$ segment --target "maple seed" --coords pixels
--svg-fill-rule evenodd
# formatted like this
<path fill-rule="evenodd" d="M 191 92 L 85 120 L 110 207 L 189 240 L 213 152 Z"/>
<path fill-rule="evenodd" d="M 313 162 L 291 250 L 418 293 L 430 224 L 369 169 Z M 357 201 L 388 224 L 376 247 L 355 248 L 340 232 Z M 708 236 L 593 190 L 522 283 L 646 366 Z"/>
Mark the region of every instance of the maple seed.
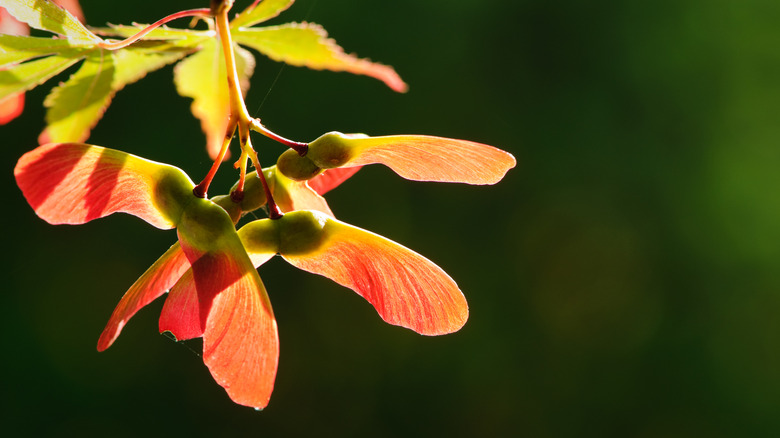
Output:
<path fill-rule="evenodd" d="M 230 215 L 231 219 L 234 224 L 238 223 L 242 215 L 242 210 L 240 204 L 233 201 L 230 195 L 220 195 L 212 198 L 211 197 L 211 201 L 221 207 Z"/>
<path fill-rule="evenodd" d="M 237 204 L 241 203 L 244 198 L 244 191 L 242 190 L 235 190 L 231 192 L 230 197 L 233 202 Z"/>
<path fill-rule="evenodd" d="M 277 169 L 286 177 L 296 181 L 306 181 L 320 174 L 323 170 L 307 157 L 299 155 L 299 153 L 292 149 L 289 149 L 280 155 L 277 161 Z"/>
<path fill-rule="evenodd" d="M 245 212 L 256 210 L 266 203 L 266 196 L 257 172 L 252 172 L 247 174 L 244 184 L 243 192 L 244 196 L 242 200 L 238 204 L 241 210 Z M 231 193 L 237 189 L 239 183 L 236 183 L 231 189 Z M 268 173 L 265 178 L 269 178 Z"/>
<path fill-rule="evenodd" d="M 193 195 L 198 198 L 206 198 L 207 194 L 205 190 L 202 185 L 197 185 L 199 186 L 194 187 L 192 191 Z"/>
<path fill-rule="evenodd" d="M 309 150 L 306 156 L 318 166 L 324 169 L 328 169 L 340 167 L 346 163 L 352 158 L 354 146 L 350 141 L 356 138 L 362 138 L 365 136 L 353 136 L 334 131 L 324 134 L 309 144 Z"/>
<path fill-rule="evenodd" d="M 459 330 L 468 319 L 468 305 L 456 282 L 430 260 L 391 240 L 337 220 L 322 195 L 341 184 L 364 165 L 383 164 L 407 180 L 495 184 L 517 163 L 512 155 L 491 146 L 463 140 L 417 135 L 367 137 L 363 134 L 326 133 L 310 144 L 290 140 L 270 131 L 248 113 L 244 99 L 255 64 L 255 57 L 240 44 L 273 60 L 317 70 L 345 71 L 377 78 L 399 93 L 408 88 L 392 68 L 347 54 L 319 25 L 307 23 L 254 27 L 290 7 L 295 0 L 255 0 L 231 21 L 228 15 L 236 0 L 208 0 L 210 7 L 176 12 L 146 26 L 132 25 L 92 31 L 84 25 L 77 0 L 0 0 L 0 125 L 19 115 L 25 92 L 81 62 L 74 74 L 55 88 L 45 100 L 47 127 L 38 139 L 42 145 L 24 154 L 13 169 L 17 184 L 37 215 L 51 224 L 81 224 L 116 213 L 131 214 L 162 230 L 175 229 L 178 239 L 129 289 L 116 307 L 97 343 L 99 352 L 111 346 L 129 319 L 140 309 L 167 292 L 159 323 L 160 331 L 171 333 L 176 341 L 203 338 L 202 361 L 234 402 L 260 410 L 268 404 L 278 367 L 279 336 L 270 301 L 256 268 L 278 254 L 296 268 L 331 279 L 363 296 L 386 322 L 414 330 L 423 335 L 441 335 Z M 177 62 L 173 80 L 179 94 L 192 99 L 191 112 L 201 121 L 213 165 L 197 186 L 181 169 L 104 147 L 74 142 L 87 138 L 118 90 L 162 67 Z M 209 188 L 237 132 L 240 145 L 239 179 L 228 194 L 207 199 Z M 288 147 L 274 166 L 263 169 L 249 136 L 253 130 Z M 208 20 L 209 30 L 158 28 L 184 16 Z M 269 218 L 253 221 L 235 231 L 242 216 L 264 206 Z M 51 38 L 6 35 L 26 32 L 27 25 L 59 36 Z M 98 34 L 125 39 L 102 39 Z"/>
<path fill-rule="evenodd" d="M 322 232 L 327 222 L 327 216 L 316 212 L 304 210 L 300 210 L 288 213 L 284 216 L 284 220 L 279 221 L 279 249 L 282 253 L 293 256 L 307 254 L 317 250 L 327 235 Z"/>

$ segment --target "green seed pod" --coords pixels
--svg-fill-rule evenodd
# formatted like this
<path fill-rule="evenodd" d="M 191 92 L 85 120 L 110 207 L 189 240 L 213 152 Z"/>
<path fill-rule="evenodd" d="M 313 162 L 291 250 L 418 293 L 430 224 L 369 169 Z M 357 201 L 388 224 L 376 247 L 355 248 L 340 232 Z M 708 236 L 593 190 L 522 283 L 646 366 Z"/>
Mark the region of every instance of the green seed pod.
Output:
<path fill-rule="evenodd" d="M 306 254 L 315 251 L 319 248 L 325 237 L 323 233 L 323 229 L 328 220 L 327 216 L 319 212 L 303 210 L 299 210 L 285 214 L 282 218 L 277 221 L 279 228 L 279 240 L 280 253 L 287 255 L 293 255 Z"/>
<path fill-rule="evenodd" d="M 194 186 L 187 176 L 180 170 L 171 166 L 163 165 L 158 164 L 159 168 L 156 173 L 157 180 L 154 186 L 154 193 L 152 199 L 159 212 L 174 224 L 178 222 L 184 209 L 193 197 L 192 187 Z"/>
<path fill-rule="evenodd" d="M 242 210 L 239 204 L 234 202 L 229 195 L 220 195 L 212 198 L 211 197 L 211 201 L 216 204 L 223 208 L 230 216 L 234 224 L 238 223 L 240 219 L 242 214 Z"/>
<path fill-rule="evenodd" d="M 251 258 L 259 256 L 266 255 L 265 259 L 269 258 L 279 252 L 279 238 L 278 221 L 269 219 L 261 219 L 250 222 L 237 231 L 247 252 Z"/>
<path fill-rule="evenodd" d="M 316 176 L 322 172 L 322 168 L 318 167 L 308 156 L 300 156 L 295 150 L 289 149 L 279 156 L 277 163 L 277 169 L 286 177 L 296 181 L 303 181 L 308 180 Z"/>
<path fill-rule="evenodd" d="M 309 149 L 306 156 L 318 166 L 324 169 L 328 169 L 340 167 L 344 165 L 352 159 L 354 154 L 354 146 L 351 141 L 356 137 L 334 131 L 323 135 L 309 144 Z"/>
<path fill-rule="evenodd" d="M 266 203 L 266 196 L 261 182 L 256 172 L 247 172 L 243 194 L 243 199 L 238 203 L 243 214 L 244 213 L 256 210 Z M 238 184 L 237 182 L 231 189 L 231 193 L 237 188 Z M 266 169 L 266 179 L 269 175 Z"/>
<path fill-rule="evenodd" d="M 202 252 L 208 252 L 218 250 L 226 245 L 226 241 L 235 230 L 234 225 L 229 215 L 223 208 L 216 205 L 209 200 L 193 197 L 192 201 L 186 205 L 182 213 L 181 218 L 177 227 L 180 240 L 188 246 Z"/>

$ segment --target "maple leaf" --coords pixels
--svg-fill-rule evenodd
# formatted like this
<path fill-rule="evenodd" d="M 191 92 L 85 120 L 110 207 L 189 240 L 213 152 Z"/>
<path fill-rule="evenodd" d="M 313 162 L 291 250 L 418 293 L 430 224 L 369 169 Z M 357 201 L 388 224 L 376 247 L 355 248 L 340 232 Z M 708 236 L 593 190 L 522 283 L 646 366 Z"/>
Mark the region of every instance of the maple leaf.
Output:
<path fill-rule="evenodd" d="M 24 0 L 5 4 L 8 13 L 32 27 L 60 35 L 59 39 L 11 35 L 0 35 L 0 102 L 12 100 L 18 95 L 43 83 L 72 66 L 83 61 L 80 67 L 70 78 L 53 89 L 45 100 L 47 126 L 39 139 L 41 143 L 52 142 L 85 141 L 91 130 L 102 116 L 117 91 L 142 78 L 148 73 L 178 60 L 193 50 L 181 42 L 134 46 L 115 51 L 102 48 L 103 40 L 87 28 L 66 10 L 49 1 Z"/>
<path fill-rule="evenodd" d="M 20 115 L 24 108 L 24 92 L 18 92 L 0 99 L 0 125 L 6 124 Z M 0 34 L 5 35 L 29 35 L 29 26 L 13 17 L 4 7 L 0 7 Z M 54 0 L 55 3 L 63 7 L 79 20 L 83 22 L 83 14 L 77 0 Z M 0 70 L 2 70 L 2 65 L 12 62 L 19 54 L 20 50 L 12 50 L 0 49 Z M 21 59 L 25 59 L 23 55 Z"/>
<path fill-rule="evenodd" d="M 408 87 L 391 67 L 346 54 L 326 33 L 321 26 L 311 23 L 292 23 L 280 26 L 250 27 L 264 22 L 278 15 L 292 4 L 293 0 L 265 0 L 251 5 L 235 17 L 230 23 L 230 32 L 235 43 L 255 50 L 271 59 L 291 65 L 306 67 L 317 70 L 328 70 L 354 73 L 379 79 L 395 91 L 404 92 Z M 225 65 L 220 61 L 221 51 L 213 33 L 167 27 L 155 29 L 143 38 L 166 41 L 179 41 L 188 40 L 187 46 L 198 51 L 180 62 L 175 68 L 174 80 L 178 94 L 194 99 L 191 108 L 194 116 L 200 120 L 202 128 L 207 138 L 207 150 L 212 160 L 217 158 L 222 145 L 230 111 L 226 84 L 227 80 Z M 235 52 L 241 92 L 246 95 L 255 64 L 254 56 L 249 52 L 236 47 Z M 129 38 L 149 25 L 135 24 L 131 26 L 114 26 L 95 30 L 102 35 L 115 35 Z"/>
<path fill-rule="evenodd" d="M 200 122 L 207 139 L 207 151 L 212 159 L 217 158 L 225 135 L 230 108 L 226 83 L 226 70 L 215 32 L 137 24 L 88 29 L 75 17 L 49 0 L 9 2 L 7 8 L 10 15 L 34 28 L 54 33 L 62 37 L 58 39 L 0 34 L 0 122 L 9 121 L 20 112 L 23 101 L 22 93 L 43 83 L 81 61 L 81 66 L 68 80 L 53 89 L 45 100 L 47 125 L 38 142 L 81 142 L 87 140 L 92 129 L 108 108 L 115 93 L 153 71 L 186 58 L 174 70 L 174 81 L 179 94 L 193 99 L 192 113 Z M 292 4 L 292 0 L 256 2 L 235 17 L 230 26 L 236 43 L 256 50 L 272 59 L 296 66 L 349 72 L 378 78 L 395 91 L 404 92 L 407 86 L 392 68 L 347 54 L 331 39 L 320 25 L 306 23 L 258 28 L 250 27 L 275 17 Z M 235 46 L 241 93 L 247 92 L 256 61 L 251 53 Z M 113 49 L 98 35 L 130 38 L 140 32 L 148 43 Z"/>
<path fill-rule="evenodd" d="M 177 65 L 174 71 L 174 80 L 178 94 L 194 99 L 191 108 L 192 112 L 201 122 L 202 128 L 207 137 L 207 151 L 212 159 L 216 158 L 220 150 L 227 130 L 230 107 L 226 68 L 225 64 L 222 60 L 222 49 L 215 39 L 209 39 L 202 44 L 199 52 L 188 57 Z M 254 57 L 246 50 L 235 47 L 236 59 L 241 91 L 245 95 L 249 87 L 249 78 L 254 70 L 255 62 Z"/>

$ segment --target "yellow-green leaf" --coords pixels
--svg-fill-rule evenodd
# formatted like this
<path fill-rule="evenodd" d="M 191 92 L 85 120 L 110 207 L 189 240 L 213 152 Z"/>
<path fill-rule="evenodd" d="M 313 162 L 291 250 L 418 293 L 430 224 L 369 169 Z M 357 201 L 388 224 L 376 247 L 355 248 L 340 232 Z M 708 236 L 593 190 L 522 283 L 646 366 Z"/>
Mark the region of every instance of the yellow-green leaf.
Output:
<path fill-rule="evenodd" d="M 274 60 L 297 66 L 303 66 L 317 70 L 342 71 L 369 76 L 380 80 L 396 92 L 403 92 L 407 91 L 407 86 L 392 67 L 372 62 L 347 53 L 331 39 L 327 38 L 327 33 L 321 26 L 311 23 L 291 23 L 286 25 L 236 30 L 233 34 L 236 42 L 254 49 Z"/>
<path fill-rule="evenodd" d="M 277 16 L 282 12 L 291 6 L 294 0 L 262 0 L 258 5 L 256 1 L 246 9 L 237 15 L 230 23 L 232 29 L 237 29 L 241 27 L 248 27 L 271 19 Z"/>
<path fill-rule="evenodd" d="M 48 125 L 42 136 L 47 142 L 77 142 L 86 140 L 92 128 L 102 116 L 113 95 L 113 84 L 115 72 L 114 53 L 101 49 L 91 53 L 79 70 L 71 76 L 69 80 L 54 88 L 44 101 L 44 105 L 48 108 L 46 119 Z"/>
<path fill-rule="evenodd" d="M 159 45 L 152 47 L 146 47 L 139 45 L 134 45 L 125 49 L 114 52 L 115 71 L 112 87 L 114 92 L 122 89 L 125 85 L 133 83 L 143 78 L 150 72 L 157 70 L 182 58 L 191 52 L 189 50 L 173 48 L 168 45 Z"/>
<path fill-rule="evenodd" d="M 200 120 L 202 128 L 207 137 L 207 149 L 212 159 L 216 158 L 221 147 L 227 126 L 230 110 L 226 69 L 221 47 L 216 39 L 212 39 L 205 42 L 200 51 L 177 64 L 174 70 L 174 81 L 179 94 L 194 99 L 191 108 L 194 116 Z M 245 94 L 248 89 L 249 83 L 248 79 L 253 72 L 255 63 L 252 54 L 235 46 L 236 60 L 241 90 Z"/>
<path fill-rule="evenodd" d="M 65 39 L 41 38 L 24 36 L 0 34 L 0 67 L 25 61 L 34 58 L 64 52 L 74 48 L 74 45 L 69 41 Z"/>
<path fill-rule="evenodd" d="M 31 89 L 41 84 L 83 58 L 83 53 L 79 51 L 72 51 L 56 56 L 52 56 L 16 65 L 0 71 L 0 100 L 2 100 L 10 95 Z"/>
<path fill-rule="evenodd" d="M 2 5 L 12 16 L 34 28 L 59 34 L 65 36 L 72 42 L 97 44 L 102 40 L 91 32 L 65 9 L 48 0 L 16 0 L 12 1 L 2 1 Z"/>

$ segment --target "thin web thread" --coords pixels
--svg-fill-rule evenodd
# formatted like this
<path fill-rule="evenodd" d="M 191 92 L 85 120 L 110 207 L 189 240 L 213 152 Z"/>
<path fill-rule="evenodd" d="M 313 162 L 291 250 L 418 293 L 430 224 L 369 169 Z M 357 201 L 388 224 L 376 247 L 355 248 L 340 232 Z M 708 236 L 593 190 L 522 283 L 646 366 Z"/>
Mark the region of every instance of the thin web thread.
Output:
<path fill-rule="evenodd" d="M 160 334 L 162 335 L 170 340 L 175 342 L 178 345 L 180 345 L 184 347 L 197 357 L 202 357 L 201 353 L 198 352 L 189 345 L 184 341 L 178 341 L 172 333 L 168 331 L 165 331 Z"/>
<path fill-rule="evenodd" d="M 282 73 L 286 69 L 286 64 L 282 63 L 273 81 L 261 102 L 260 103 L 254 113 L 256 114 L 259 113 L 269 96 L 271 92 L 275 87 Z M 315 7 L 319 0 L 314 0 L 309 7 L 305 15 L 304 21 L 308 21 Z"/>

